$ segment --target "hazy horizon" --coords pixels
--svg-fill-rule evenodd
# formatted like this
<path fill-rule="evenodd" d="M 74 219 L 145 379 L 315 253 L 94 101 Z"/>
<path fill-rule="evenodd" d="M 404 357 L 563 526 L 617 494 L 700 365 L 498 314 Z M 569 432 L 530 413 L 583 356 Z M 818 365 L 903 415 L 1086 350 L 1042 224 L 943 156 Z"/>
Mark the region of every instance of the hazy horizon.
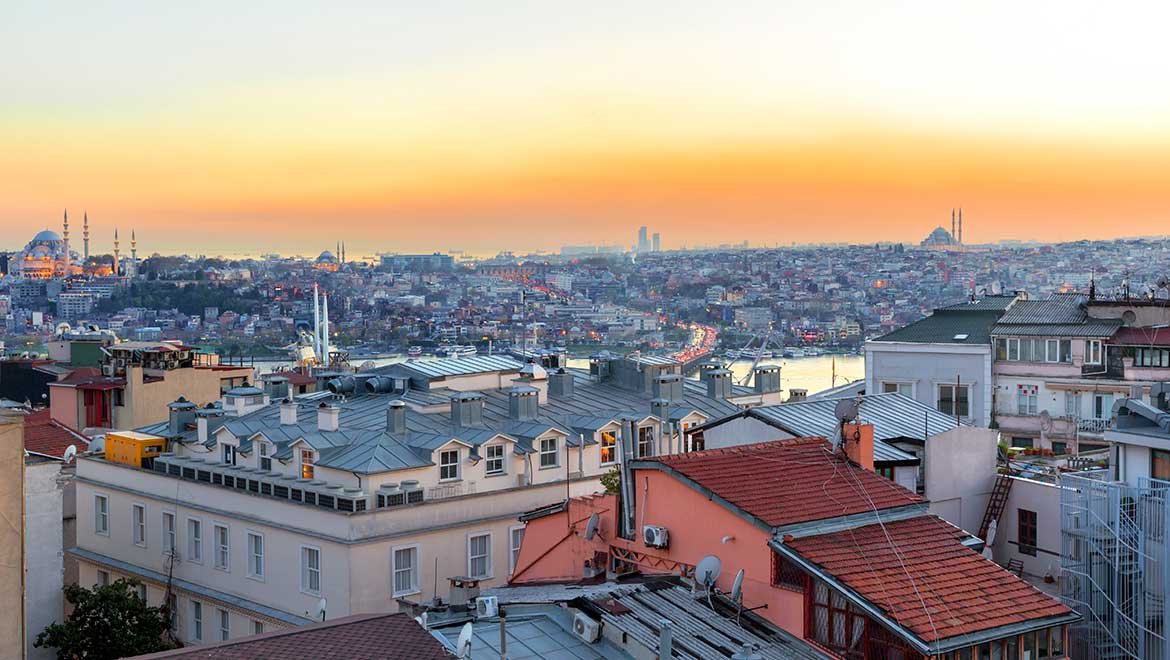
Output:
<path fill-rule="evenodd" d="M 663 248 L 748 241 L 753 244 L 917 242 L 962 205 L 966 242 L 1101 239 L 1161 233 L 1170 201 L 1170 89 L 1164 67 L 1170 48 L 1162 33 L 1170 7 L 1063 3 L 1057 7 L 994 2 L 960 6 L 919 0 L 890 8 L 862 2 L 598 3 L 574 8 L 506 2 L 445 6 L 357 3 L 322 6 L 301 1 L 136 7 L 28 3 L 10 8 L 0 29 L 0 82 L 7 98 L 0 112 L 0 226 L 16 249 L 42 228 L 60 229 L 62 208 L 69 208 L 73 243 L 80 249 L 82 212 L 90 213 L 91 253 L 110 252 L 113 229 L 138 231 L 139 253 L 317 253 L 345 240 L 349 255 L 454 250 L 476 253 L 554 251 L 567 244 L 633 245 L 640 224 L 661 233 Z"/>

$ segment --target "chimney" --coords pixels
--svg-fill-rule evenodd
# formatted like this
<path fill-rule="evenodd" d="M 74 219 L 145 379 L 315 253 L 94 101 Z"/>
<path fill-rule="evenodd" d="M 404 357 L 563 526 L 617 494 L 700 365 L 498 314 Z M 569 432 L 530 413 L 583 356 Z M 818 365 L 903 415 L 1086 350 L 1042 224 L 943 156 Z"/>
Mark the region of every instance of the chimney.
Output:
<path fill-rule="evenodd" d="M 509 417 L 514 420 L 530 421 L 536 419 L 539 413 L 539 402 L 538 398 L 539 390 L 530 386 L 514 386 L 509 393 Z"/>
<path fill-rule="evenodd" d="M 289 393 L 288 381 L 287 377 L 281 376 L 274 376 L 266 379 L 266 388 L 271 400 L 279 400 L 285 398 Z"/>
<path fill-rule="evenodd" d="M 683 399 L 683 377 L 679 374 L 662 374 L 657 376 L 654 382 L 653 393 L 653 397 L 663 399 L 670 403 L 678 402 Z"/>
<path fill-rule="evenodd" d="M 872 424 L 847 423 L 843 428 L 842 436 L 845 452 L 850 461 L 870 471 L 874 471 L 874 428 Z"/>
<path fill-rule="evenodd" d="M 777 365 L 763 365 L 757 367 L 754 372 L 754 389 L 757 394 L 765 394 L 776 393 L 780 391 L 780 367 Z"/>
<path fill-rule="evenodd" d="M 208 407 L 197 410 L 195 413 L 199 442 L 206 442 L 217 429 L 223 426 L 225 413 L 222 408 L 215 407 L 208 403 Z"/>
<path fill-rule="evenodd" d="M 452 425 L 458 428 L 483 426 L 483 394 L 476 392 L 458 392 L 450 397 L 450 412 Z"/>
<path fill-rule="evenodd" d="M 650 413 L 663 422 L 668 422 L 670 417 L 669 412 L 671 402 L 663 398 L 654 398 L 650 404 Z"/>
<path fill-rule="evenodd" d="M 189 401 L 181 395 L 177 400 L 168 405 L 168 436 L 173 438 L 177 437 L 187 430 L 187 425 L 195 421 L 196 404 Z"/>
<path fill-rule="evenodd" d="M 298 422 L 298 407 L 295 401 L 286 397 L 280 403 L 280 425 L 296 425 Z"/>
<path fill-rule="evenodd" d="M 556 372 L 549 375 L 548 383 L 549 395 L 555 398 L 572 398 L 574 394 L 574 382 L 573 375 L 560 368 Z"/>
<path fill-rule="evenodd" d="M 700 382 L 706 382 L 711 371 L 725 368 L 725 364 L 713 358 L 704 362 L 699 365 L 699 378 Z"/>
<path fill-rule="evenodd" d="M 326 432 L 339 431 L 339 424 L 340 408 L 322 401 L 317 410 L 318 430 Z"/>
<path fill-rule="evenodd" d="M 791 388 L 789 397 L 787 402 L 799 402 L 807 399 L 807 389 L 803 388 Z"/>
<path fill-rule="evenodd" d="M 731 372 L 726 369 L 712 369 L 706 372 L 707 380 L 707 397 L 715 399 L 726 399 L 730 397 L 732 392 L 732 387 Z"/>
<path fill-rule="evenodd" d="M 386 414 L 387 425 L 386 429 L 388 433 L 401 437 L 406 434 L 407 430 L 406 425 L 406 404 L 400 400 L 395 400 L 388 403 Z"/>

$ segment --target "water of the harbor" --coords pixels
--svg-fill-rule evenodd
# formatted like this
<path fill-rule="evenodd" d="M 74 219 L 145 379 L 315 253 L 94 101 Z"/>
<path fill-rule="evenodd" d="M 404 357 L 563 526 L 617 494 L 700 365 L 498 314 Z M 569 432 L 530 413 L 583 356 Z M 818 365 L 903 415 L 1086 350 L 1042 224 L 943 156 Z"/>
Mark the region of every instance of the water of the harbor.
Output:
<path fill-rule="evenodd" d="M 855 355 L 826 355 L 813 357 L 761 359 L 760 365 L 779 365 L 781 369 L 781 387 L 786 393 L 792 389 L 804 389 L 811 394 L 845 383 L 864 378 L 864 357 Z M 729 365 L 737 383 L 751 386 L 751 360 L 738 360 Z M 291 367 L 291 362 L 284 360 L 256 360 L 254 364 L 260 374 L 282 367 Z M 367 360 L 376 367 L 405 361 L 406 357 L 392 357 Z M 569 360 L 570 367 L 588 368 L 588 358 L 574 358 Z M 364 364 L 368 361 L 359 359 L 352 362 L 354 368 Z M 424 357 L 419 359 L 456 359 Z"/>

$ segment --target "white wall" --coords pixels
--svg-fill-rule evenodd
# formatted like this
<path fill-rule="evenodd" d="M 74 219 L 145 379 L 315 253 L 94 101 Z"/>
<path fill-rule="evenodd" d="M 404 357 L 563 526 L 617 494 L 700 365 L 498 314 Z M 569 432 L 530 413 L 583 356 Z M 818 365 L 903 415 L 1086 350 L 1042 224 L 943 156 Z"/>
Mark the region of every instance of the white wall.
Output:
<path fill-rule="evenodd" d="M 930 503 L 931 511 L 971 533 L 978 533 L 988 500 L 996 479 L 996 452 L 998 433 L 990 429 L 959 427 L 926 439 L 925 496 Z"/>
<path fill-rule="evenodd" d="M 995 542 L 993 546 L 993 556 L 998 563 L 1005 564 L 1012 559 L 1023 561 L 1025 573 L 1040 577 L 1051 571 L 1052 577 L 1058 577 L 1060 572 L 1060 555 L 1062 547 L 1060 524 L 1060 487 L 1053 484 L 1013 477 L 1013 482 L 1004 511 L 999 521 Z M 1019 552 L 1018 515 L 1020 508 L 1036 512 L 1037 526 L 1037 550 L 1034 556 Z"/>
<path fill-rule="evenodd" d="M 47 625 L 63 620 L 63 505 L 62 490 L 58 480 L 61 464 L 53 460 L 26 464 L 24 473 L 26 578 L 25 591 L 27 649 L 29 658 L 55 658 L 53 649 L 37 649 L 32 646 L 36 637 Z"/>
<path fill-rule="evenodd" d="M 971 385 L 970 398 L 970 421 L 979 426 L 989 426 L 992 397 L 992 366 L 990 345 L 932 344 L 927 343 L 870 341 L 865 346 L 866 392 L 881 393 L 881 382 L 913 383 L 914 399 L 933 408 L 937 408 L 936 389 L 937 384 L 954 384 L 957 378 L 964 384 Z"/>

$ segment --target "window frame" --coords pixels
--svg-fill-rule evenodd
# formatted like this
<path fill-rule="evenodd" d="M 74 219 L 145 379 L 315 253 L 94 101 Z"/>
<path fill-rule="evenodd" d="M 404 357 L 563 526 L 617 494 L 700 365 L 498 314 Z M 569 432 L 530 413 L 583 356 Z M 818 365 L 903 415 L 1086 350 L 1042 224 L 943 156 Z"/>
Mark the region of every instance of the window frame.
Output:
<path fill-rule="evenodd" d="M 147 517 L 147 508 L 145 503 L 136 502 L 131 504 L 132 514 L 131 519 L 132 537 L 132 541 L 135 546 L 143 548 L 148 548 L 147 536 L 148 532 Z"/>
<path fill-rule="evenodd" d="M 439 452 L 439 482 L 448 482 L 459 481 L 461 478 L 461 450 L 457 447 L 452 449 L 444 449 Z M 447 462 L 451 454 L 454 454 L 454 462 Z M 453 476 L 444 476 L 449 470 L 452 471 Z"/>
<path fill-rule="evenodd" d="M 882 393 L 898 393 L 911 398 L 915 398 L 915 383 L 912 381 L 884 380 L 879 382 L 879 388 Z M 908 388 L 910 392 L 904 392 L 902 388 Z"/>
<path fill-rule="evenodd" d="M 1007 361 L 1021 361 L 1021 352 L 1020 339 L 1016 337 L 1009 337 L 1007 340 Z M 1014 358 L 1013 355 L 1013 347 L 1014 349 Z"/>
<path fill-rule="evenodd" d="M 493 578 L 493 565 L 492 556 L 493 534 L 490 530 L 478 532 L 468 533 L 466 540 L 467 576 L 476 579 L 484 580 Z M 485 554 L 472 555 L 472 540 L 486 537 Z M 480 558 L 484 558 L 485 572 L 477 575 L 473 569 L 473 561 Z"/>
<path fill-rule="evenodd" d="M 1038 399 L 1039 386 L 1032 384 L 1017 384 L 1017 414 L 1021 416 L 1030 416 L 1039 414 Z"/>
<path fill-rule="evenodd" d="M 1085 354 L 1084 358 L 1085 364 L 1094 365 L 1100 365 L 1104 364 L 1104 350 L 1102 340 L 1098 339 L 1085 339 Z"/>
<path fill-rule="evenodd" d="M 102 587 L 110 585 L 110 573 L 103 569 L 98 569 L 96 572 L 95 586 Z"/>
<path fill-rule="evenodd" d="M 538 469 L 553 469 L 559 467 L 559 436 L 547 436 L 539 439 L 538 448 Z M 552 463 L 546 465 L 546 457 L 552 457 Z M 551 448 L 545 444 L 551 442 Z"/>
<path fill-rule="evenodd" d="M 486 445 L 484 449 L 485 469 L 485 476 L 499 476 L 507 474 L 505 457 L 506 455 L 506 445 L 501 442 Z M 499 463 L 497 469 L 492 469 L 493 462 Z M 491 456 L 494 451 L 499 451 L 499 456 Z"/>
<path fill-rule="evenodd" d="M 648 458 L 653 456 L 654 447 L 656 436 L 654 424 L 645 426 L 638 426 L 636 445 L 638 458 Z"/>
<path fill-rule="evenodd" d="M 265 441 L 261 440 L 257 442 L 257 465 L 260 470 L 268 471 L 272 471 L 272 458 L 269 454 L 269 444 Z"/>
<path fill-rule="evenodd" d="M 1037 552 L 1038 534 L 1038 521 L 1037 512 L 1021 508 L 1017 508 L 1017 546 L 1020 553 L 1025 555 L 1036 556 Z"/>
<path fill-rule="evenodd" d="M 219 641 L 226 641 L 230 639 L 230 612 L 225 608 L 217 607 L 216 611 L 218 622 Z"/>
<path fill-rule="evenodd" d="M 221 444 L 221 462 L 227 465 L 233 466 L 237 465 L 238 453 L 238 449 L 235 445 L 226 444 Z"/>
<path fill-rule="evenodd" d="M 515 572 L 524 534 L 526 529 L 526 525 L 516 525 L 508 527 L 509 559 L 509 576 L 512 576 Z M 520 544 L 515 544 L 516 538 L 516 532 L 520 532 Z"/>
<path fill-rule="evenodd" d="M 1153 448 L 1150 448 L 1150 464 L 1149 473 L 1151 478 L 1166 481 L 1170 481 L 1170 451 Z M 1166 468 L 1166 472 L 1164 476 L 1160 476 L 1157 469 L 1160 463 Z"/>
<path fill-rule="evenodd" d="M 187 520 L 187 556 L 185 559 L 189 562 L 199 564 L 203 564 L 203 533 L 202 520 L 188 515 Z M 193 530 L 197 528 L 197 533 Z M 192 523 L 195 523 L 194 528 Z"/>
<path fill-rule="evenodd" d="M 320 596 L 322 592 L 322 553 L 320 547 L 305 544 L 301 544 L 299 548 L 300 578 L 300 591 L 305 594 L 315 596 Z M 316 561 L 316 568 L 311 567 L 308 561 L 309 553 L 315 553 Z M 317 588 L 313 589 L 311 585 L 314 570 L 316 574 Z"/>
<path fill-rule="evenodd" d="M 953 417 L 957 415 L 961 418 L 970 418 L 971 404 L 972 383 L 936 383 L 936 408 L 939 412 Z M 966 406 L 966 410 L 956 413 L 955 408 L 959 407 L 960 400 L 957 396 L 957 390 L 960 389 L 966 392 L 966 397 L 962 400 Z M 942 392 L 945 387 L 951 391 L 951 397 L 949 398 L 950 410 L 943 410 L 942 404 L 944 400 Z"/>
<path fill-rule="evenodd" d="M 164 554 L 173 554 L 177 552 L 178 537 L 177 528 L 177 516 L 175 510 L 163 510 L 161 513 L 161 533 L 162 551 Z M 169 517 L 170 522 L 169 531 L 167 523 Z"/>
<path fill-rule="evenodd" d="M 391 547 L 390 558 L 390 586 L 392 598 L 399 598 L 421 593 L 420 585 L 421 581 L 419 559 L 421 555 L 419 544 L 405 544 Z M 397 578 L 399 571 L 410 571 L 410 587 L 406 590 L 398 590 Z M 412 562 L 410 567 L 404 568 L 398 566 L 398 552 L 412 551 Z"/>
<path fill-rule="evenodd" d="M 251 620 L 252 626 L 252 635 L 258 635 L 264 633 L 264 625 L 262 621 L 256 620 Z"/>
<path fill-rule="evenodd" d="M 246 529 L 246 577 L 257 581 L 264 582 L 266 575 L 266 543 L 264 534 L 251 529 Z M 258 556 L 259 566 L 259 571 L 256 571 L 254 563 L 258 555 L 254 552 L 253 539 L 259 539 L 259 552 Z"/>
<path fill-rule="evenodd" d="M 599 457 L 601 466 L 610 466 L 617 463 L 617 430 L 604 431 L 600 431 L 599 448 Z M 606 459 L 607 453 L 609 454 L 609 460 Z"/>
<path fill-rule="evenodd" d="M 191 641 L 199 642 L 203 642 L 203 612 L 202 603 L 194 599 L 190 599 L 191 604 L 190 611 L 192 625 L 191 626 Z"/>
<path fill-rule="evenodd" d="M 299 448 L 298 455 L 299 471 L 302 479 L 314 479 L 315 469 L 316 452 L 311 448 Z"/>
<path fill-rule="evenodd" d="M 213 549 L 213 555 L 212 568 L 230 573 L 231 551 L 230 526 L 227 523 L 213 522 L 213 537 L 212 541 Z M 220 544 L 219 530 L 223 530 L 223 537 L 224 543 Z M 224 559 L 224 563 L 220 563 L 221 548 Z"/>
<path fill-rule="evenodd" d="M 94 493 L 94 534 L 109 537 L 110 535 L 110 525 L 109 496 L 105 494 Z M 98 504 L 99 500 L 102 504 L 99 508 Z"/>

